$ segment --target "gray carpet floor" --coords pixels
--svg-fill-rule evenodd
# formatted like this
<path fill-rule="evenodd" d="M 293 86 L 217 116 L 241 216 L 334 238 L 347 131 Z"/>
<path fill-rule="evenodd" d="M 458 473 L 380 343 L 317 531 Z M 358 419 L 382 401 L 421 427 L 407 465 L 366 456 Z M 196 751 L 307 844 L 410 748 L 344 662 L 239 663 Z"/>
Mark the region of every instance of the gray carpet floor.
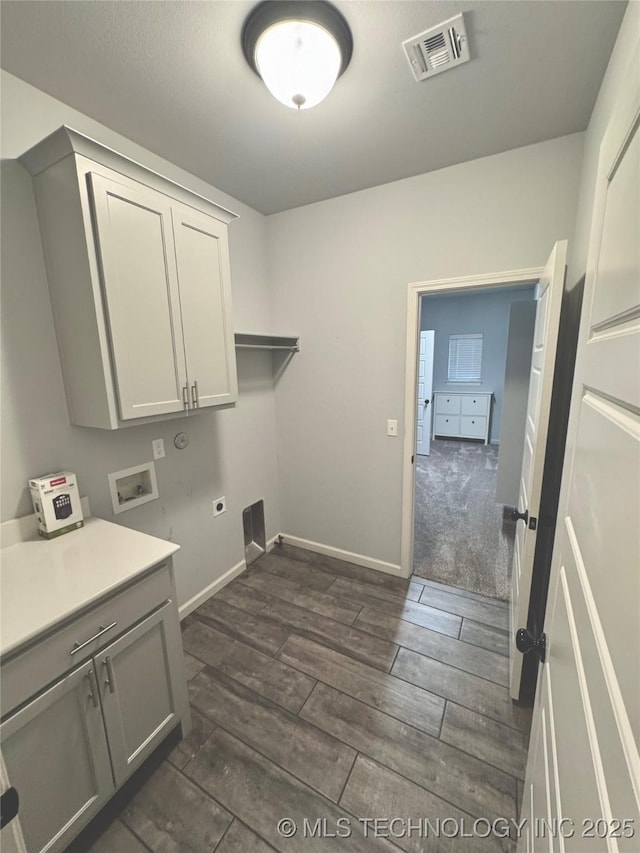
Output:
<path fill-rule="evenodd" d="M 515 526 L 512 521 L 503 519 L 503 506 L 495 502 L 498 453 L 498 447 L 468 441 L 435 439 L 431 442 L 431 456 L 416 456 L 416 492 L 414 538 L 414 575 L 502 600 L 508 600 Z"/>

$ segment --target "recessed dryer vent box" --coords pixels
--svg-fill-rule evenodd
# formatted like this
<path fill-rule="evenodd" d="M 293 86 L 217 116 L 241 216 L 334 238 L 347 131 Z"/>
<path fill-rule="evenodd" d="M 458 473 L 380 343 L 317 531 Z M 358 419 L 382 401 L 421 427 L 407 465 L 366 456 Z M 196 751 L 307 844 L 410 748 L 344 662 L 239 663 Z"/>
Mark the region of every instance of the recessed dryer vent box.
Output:
<path fill-rule="evenodd" d="M 159 498 L 154 463 L 151 462 L 136 466 L 117 472 L 108 475 L 112 504 L 114 513 L 118 514 L 155 499 Z"/>
<path fill-rule="evenodd" d="M 244 509 L 242 514 L 244 535 L 245 553 L 245 559 L 248 566 L 251 563 L 266 552 L 265 522 L 264 519 L 264 500 L 260 500 Z"/>
<path fill-rule="evenodd" d="M 84 526 L 82 510 L 75 473 L 64 471 L 29 480 L 32 502 L 36 515 L 38 535 L 46 539 L 50 539 Z"/>

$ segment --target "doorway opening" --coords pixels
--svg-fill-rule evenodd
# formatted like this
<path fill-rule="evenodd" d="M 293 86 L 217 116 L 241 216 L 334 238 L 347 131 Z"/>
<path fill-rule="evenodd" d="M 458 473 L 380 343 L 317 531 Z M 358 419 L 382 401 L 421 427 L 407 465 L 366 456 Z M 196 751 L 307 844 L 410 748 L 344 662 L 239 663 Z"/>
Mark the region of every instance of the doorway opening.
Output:
<path fill-rule="evenodd" d="M 417 282 L 408 285 L 405 386 L 405 418 L 403 470 L 401 561 L 402 576 L 410 577 L 414 566 L 414 532 L 418 415 L 420 399 L 429 401 L 426 415 L 423 411 L 422 427 L 424 432 L 426 423 L 430 431 L 431 447 L 433 447 L 433 394 L 419 398 L 419 368 L 422 297 L 440 297 L 463 296 L 524 287 L 535 288 L 544 271 L 542 267 L 532 268 L 449 279 Z M 424 331 L 432 330 L 426 318 Z M 448 340 L 445 346 L 448 366 Z M 444 390 L 451 390 L 451 386 L 445 385 Z M 479 386 L 473 386 L 472 390 L 477 391 Z M 522 444 L 517 454 L 522 454 Z M 434 335 L 434 358 L 436 344 Z M 434 384 L 433 390 L 439 390 Z M 489 432 L 489 448 L 491 440 Z"/>
<path fill-rule="evenodd" d="M 510 510 L 517 505 L 536 308 L 536 284 L 528 284 L 425 294 L 420 296 L 413 547 L 413 575 L 506 602 L 509 597 L 515 526 Z"/>
<path fill-rule="evenodd" d="M 420 299 L 425 294 L 469 292 L 474 290 L 537 283 L 536 313 L 532 354 L 517 506 L 513 511 L 517 523 L 514 547 L 509 601 L 511 633 L 509 637 L 510 677 L 510 695 L 516 701 L 528 691 L 530 679 L 523 665 L 524 654 L 535 648 L 539 657 L 544 657 L 544 636 L 539 630 L 546 600 L 538 580 L 548 572 L 547 558 L 550 551 L 543 532 L 551 531 L 549 543 L 552 547 L 557 508 L 558 478 L 549 476 L 547 462 L 556 457 L 549 449 L 564 443 L 566 431 L 565 407 L 558 406 L 565 375 L 573 370 L 573 358 L 563 359 L 570 349 L 569 327 L 565 321 L 564 343 L 560 339 L 567 250 L 567 240 L 559 240 L 554 245 L 543 269 L 410 284 L 408 289 L 405 406 L 405 457 L 403 461 L 403 502 L 401 568 L 404 576 L 409 576 L 413 566 L 413 544 L 416 429 L 414 419 L 417 403 L 418 338 L 420 326 Z"/>

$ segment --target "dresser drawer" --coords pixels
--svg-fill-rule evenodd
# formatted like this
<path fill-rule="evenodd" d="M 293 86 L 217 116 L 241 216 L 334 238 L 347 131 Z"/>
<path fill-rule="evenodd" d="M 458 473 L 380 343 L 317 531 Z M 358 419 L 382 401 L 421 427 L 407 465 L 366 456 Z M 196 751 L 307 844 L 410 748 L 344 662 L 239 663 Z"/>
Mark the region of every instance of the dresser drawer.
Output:
<path fill-rule="evenodd" d="M 461 395 L 435 394 L 435 414 L 459 414 L 461 410 Z"/>
<path fill-rule="evenodd" d="M 447 435 L 458 436 L 460 433 L 460 416 L 436 415 L 435 420 L 434 434 L 439 435 Z"/>
<path fill-rule="evenodd" d="M 1 709 L 2 717 L 40 691 L 46 686 L 92 656 L 143 617 L 173 596 L 168 563 L 162 565 L 124 590 L 97 604 L 93 608 L 49 635 L 35 641 L 34 645 L 2 664 L 1 674 L 2 680 Z M 99 636 L 72 654 L 76 644 L 82 644 L 99 633 Z"/>
<path fill-rule="evenodd" d="M 460 436 L 465 437 L 480 438 L 484 439 L 486 435 L 487 423 L 487 418 L 483 416 L 463 416 L 460 417 Z"/>
<path fill-rule="evenodd" d="M 461 402 L 461 415 L 488 415 L 489 411 L 489 403 L 490 399 L 489 395 L 483 395 L 475 396 L 467 395 L 462 397 Z"/>

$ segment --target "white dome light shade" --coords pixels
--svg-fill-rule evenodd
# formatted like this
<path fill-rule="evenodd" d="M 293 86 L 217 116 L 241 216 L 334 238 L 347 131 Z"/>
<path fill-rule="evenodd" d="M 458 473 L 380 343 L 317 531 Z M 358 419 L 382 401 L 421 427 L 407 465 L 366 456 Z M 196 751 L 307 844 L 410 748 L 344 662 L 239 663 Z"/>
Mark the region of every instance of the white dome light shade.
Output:
<path fill-rule="evenodd" d="M 310 21 L 284 20 L 269 26 L 258 38 L 255 49 L 255 64 L 265 84 L 274 97 L 286 106 L 296 109 L 306 109 L 317 105 L 329 94 L 335 83 L 341 68 L 342 56 L 335 38 L 323 27 Z"/>

